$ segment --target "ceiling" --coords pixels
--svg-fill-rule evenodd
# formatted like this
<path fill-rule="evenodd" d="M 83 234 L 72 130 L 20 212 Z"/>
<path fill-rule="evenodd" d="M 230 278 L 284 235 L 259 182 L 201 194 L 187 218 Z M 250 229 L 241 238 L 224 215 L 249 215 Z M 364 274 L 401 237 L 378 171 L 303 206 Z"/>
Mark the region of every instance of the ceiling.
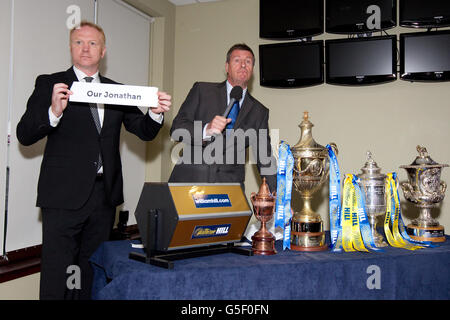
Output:
<path fill-rule="evenodd" d="M 211 2 L 218 1 L 222 1 L 220 0 L 168 0 L 172 3 L 177 6 L 182 5 L 192 4 L 197 3 Z"/>

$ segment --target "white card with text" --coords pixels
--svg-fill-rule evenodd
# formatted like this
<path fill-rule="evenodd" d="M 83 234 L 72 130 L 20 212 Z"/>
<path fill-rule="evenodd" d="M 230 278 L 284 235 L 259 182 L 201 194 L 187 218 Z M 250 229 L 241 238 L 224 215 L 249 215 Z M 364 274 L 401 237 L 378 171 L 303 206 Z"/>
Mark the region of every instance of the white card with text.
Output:
<path fill-rule="evenodd" d="M 158 103 L 158 95 L 157 97 L 158 88 L 154 87 L 125 85 L 98 83 L 73 82 L 72 87 L 69 89 L 74 93 L 69 97 L 69 101 L 91 103 L 138 106 L 143 107 L 157 107 Z"/>

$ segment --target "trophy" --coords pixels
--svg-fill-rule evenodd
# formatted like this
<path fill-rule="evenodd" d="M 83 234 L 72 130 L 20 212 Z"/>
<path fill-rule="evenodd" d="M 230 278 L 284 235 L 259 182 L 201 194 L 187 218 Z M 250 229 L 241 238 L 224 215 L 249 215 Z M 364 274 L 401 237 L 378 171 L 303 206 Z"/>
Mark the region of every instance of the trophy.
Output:
<path fill-rule="evenodd" d="M 449 166 L 446 164 L 438 164 L 430 158 L 425 147 L 417 146 L 417 150 L 419 154 L 411 165 L 403 165 L 399 167 L 406 169 L 408 176 L 408 182 L 401 183 L 401 187 L 405 198 L 409 201 L 414 203 L 419 209 L 420 213 L 418 218 L 413 220 L 406 228 L 407 232 L 412 239 L 422 241 L 445 242 L 444 228 L 437 220 L 431 217 L 431 209 L 443 200 L 447 186 L 445 182 L 440 180 L 442 168 Z"/>
<path fill-rule="evenodd" d="M 321 217 L 311 209 L 311 203 L 312 196 L 322 185 L 328 177 L 329 171 L 329 161 L 328 150 L 313 139 L 311 130 L 313 125 L 308 118 L 308 112 L 304 112 L 303 120 L 299 126 L 301 129 L 301 136 L 299 142 L 291 148 L 294 159 L 293 180 L 294 187 L 298 191 L 303 202 L 303 207 L 300 212 L 295 212 L 292 219 L 291 228 L 291 249 L 299 251 L 319 251 L 326 250 L 325 234 L 323 230 L 323 223 Z M 329 143 L 336 155 L 338 151 L 334 143 Z"/>
<path fill-rule="evenodd" d="M 272 255 L 277 253 L 275 249 L 275 236 L 266 228 L 266 223 L 271 220 L 274 214 L 275 203 L 276 201 L 275 193 L 271 194 L 265 178 L 264 177 L 258 193 L 252 192 L 251 199 L 255 216 L 261 223 L 261 227 L 252 237 L 252 250 L 255 255 Z"/>
<path fill-rule="evenodd" d="M 386 175 L 381 173 L 381 169 L 373 159 L 371 151 L 367 151 L 367 161 L 361 171 L 363 172 L 357 176 L 359 179 L 358 183 L 365 194 L 365 209 L 370 223 L 371 231 L 376 247 L 384 247 L 388 245 L 384 240 L 382 235 L 377 232 L 376 227 L 378 217 L 384 215 L 386 210 L 385 183 Z"/>

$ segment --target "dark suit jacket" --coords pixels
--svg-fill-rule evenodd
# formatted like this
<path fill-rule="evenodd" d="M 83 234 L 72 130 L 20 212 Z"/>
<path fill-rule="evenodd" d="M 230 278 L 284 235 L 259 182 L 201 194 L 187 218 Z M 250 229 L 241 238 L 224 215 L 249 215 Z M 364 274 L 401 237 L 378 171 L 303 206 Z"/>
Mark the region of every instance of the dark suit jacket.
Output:
<path fill-rule="evenodd" d="M 65 83 L 70 87 L 74 81 L 78 81 L 72 67 L 66 71 L 37 77 L 34 91 L 28 101 L 26 110 L 17 126 L 16 132 L 19 143 L 28 146 L 47 136 L 47 140 L 43 157 L 38 185 L 37 206 L 45 208 L 78 209 L 86 202 L 96 179 L 96 170 L 99 152 L 102 154 L 104 179 L 107 196 L 111 205 L 116 206 L 123 202 L 123 183 L 121 162 L 119 148 L 121 126 L 124 124 L 125 128 L 143 140 L 152 140 L 157 134 L 161 125 L 142 113 L 137 107 L 110 105 L 105 105 L 104 119 L 101 134 L 98 133 L 87 103 L 69 102 L 57 127 L 51 127 L 49 120 L 48 110 L 51 104 L 51 99 L 54 83 Z M 100 75 L 101 83 L 117 83 Z"/>
<path fill-rule="evenodd" d="M 276 191 L 276 170 L 275 161 L 272 156 L 268 126 L 269 110 L 247 92 L 235 123 L 234 130 L 241 129 L 245 132 L 253 131 L 255 135 L 249 134 L 245 139 L 245 144 L 239 144 L 234 140 L 224 138 L 223 148 L 217 147 L 202 140 L 203 127 L 217 115 L 222 115 L 227 107 L 227 101 L 226 82 L 218 83 L 197 82 L 193 86 L 173 122 L 171 130 L 171 137 L 177 141 L 182 141 L 186 144 L 181 159 L 184 163 L 177 163 L 173 170 L 168 182 L 236 182 L 243 183 L 245 178 L 245 163 L 236 161 L 240 155 L 245 158 L 245 150 L 251 144 L 254 152 L 257 146 L 265 145 L 265 150 L 261 150 L 264 157 L 259 157 L 260 153 L 255 157 L 260 174 L 262 168 L 272 166 L 271 174 L 265 175 L 271 191 Z M 224 159 L 222 164 L 216 161 L 212 164 L 205 161 L 205 152 L 210 155 L 212 150 L 213 159 Z M 226 162 L 226 152 L 231 152 L 233 161 Z M 259 136 L 260 129 L 266 129 L 267 134 Z M 225 132 L 223 135 L 218 137 L 211 143 L 217 143 L 219 138 L 225 137 Z M 186 136 L 183 131 L 177 130 L 183 128 L 190 134 Z M 203 157 L 198 157 L 199 152 L 203 154 Z M 256 140 L 249 138 L 256 136 Z M 194 121 L 198 121 L 195 126 Z M 265 161 L 271 159 L 271 162 Z"/>

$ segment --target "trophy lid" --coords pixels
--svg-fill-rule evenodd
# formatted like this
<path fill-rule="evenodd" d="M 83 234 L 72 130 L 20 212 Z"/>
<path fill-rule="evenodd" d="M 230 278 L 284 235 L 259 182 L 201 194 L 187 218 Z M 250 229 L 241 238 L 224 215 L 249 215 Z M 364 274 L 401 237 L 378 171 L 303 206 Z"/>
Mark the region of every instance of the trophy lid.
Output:
<path fill-rule="evenodd" d="M 299 141 L 292 148 L 293 151 L 317 149 L 321 150 L 326 148 L 315 141 L 312 136 L 312 130 L 311 130 L 314 125 L 309 121 L 309 116 L 307 111 L 305 111 L 303 117 L 303 121 L 301 122 L 299 126 L 301 129 L 301 136 Z"/>
<path fill-rule="evenodd" d="M 257 194 L 256 193 L 256 198 L 273 198 L 273 196 L 271 193 L 265 177 L 263 177 L 262 182 L 260 186 L 260 188 Z"/>
<path fill-rule="evenodd" d="M 419 145 L 416 148 L 419 154 L 415 159 L 410 165 L 403 165 L 399 167 L 407 169 L 410 168 L 425 167 L 430 168 L 434 167 L 437 168 L 448 167 L 448 165 L 446 164 L 439 164 L 434 161 L 429 155 L 426 148 Z"/>
<path fill-rule="evenodd" d="M 367 161 L 364 166 L 365 167 L 361 168 L 362 174 L 357 175 L 360 179 L 371 178 L 382 178 L 384 179 L 386 175 L 381 173 L 381 169 L 373 159 L 372 157 L 372 153 L 369 151 L 367 151 Z"/>

